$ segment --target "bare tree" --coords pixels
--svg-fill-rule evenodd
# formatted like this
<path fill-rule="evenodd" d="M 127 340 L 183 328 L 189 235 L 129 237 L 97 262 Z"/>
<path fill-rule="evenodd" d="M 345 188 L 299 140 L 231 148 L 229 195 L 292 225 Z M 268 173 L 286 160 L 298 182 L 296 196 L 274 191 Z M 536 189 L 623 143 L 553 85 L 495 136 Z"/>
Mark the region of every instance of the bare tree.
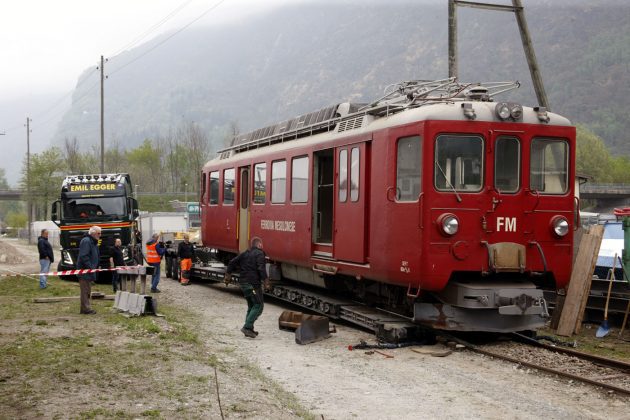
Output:
<path fill-rule="evenodd" d="M 183 126 L 183 139 L 186 149 L 186 153 L 188 165 L 187 178 L 190 182 L 192 191 L 197 191 L 200 184 L 200 175 L 202 167 L 209 157 L 210 151 L 210 146 L 207 134 L 201 130 L 199 126 L 192 121 Z"/>
<path fill-rule="evenodd" d="M 79 144 L 77 138 L 73 137 L 71 141 L 67 136 L 64 140 L 63 151 L 64 156 L 66 163 L 67 169 L 70 174 L 77 174 L 82 173 L 83 165 L 82 163 L 83 157 L 81 154 Z"/>

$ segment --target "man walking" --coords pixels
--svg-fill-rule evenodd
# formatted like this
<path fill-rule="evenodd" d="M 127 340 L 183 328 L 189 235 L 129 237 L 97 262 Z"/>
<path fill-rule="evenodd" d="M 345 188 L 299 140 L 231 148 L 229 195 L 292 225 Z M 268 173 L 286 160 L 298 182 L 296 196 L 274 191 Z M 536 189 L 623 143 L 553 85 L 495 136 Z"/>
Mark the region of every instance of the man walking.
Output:
<path fill-rule="evenodd" d="M 38 246 L 40 267 L 40 276 L 39 281 L 41 290 L 47 288 L 47 275 L 43 275 L 42 273 L 48 273 L 51 265 L 54 260 L 54 256 L 53 252 L 52 247 L 48 240 L 48 233 L 47 229 L 42 229 L 39 237 L 38 238 Z"/>
<path fill-rule="evenodd" d="M 165 248 L 163 243 L 159 241 L 160 235 L 155 233 L 150 241 L 146 243 L 146 260 L 148 264 L 154 268 L 154 272 L 152 277 L 151 292 L 154 293 L 160 293 L 160 291 L 157 287 L 160 280 L 160 273 L 161 259 L 165 252 Z"/>
<path fill-rule="evenodd" d="M 87 234 L 82 239 L 79 246 L 79 254 L 77 260 L 77 269 L 97 269 L 99 265 L 99 261 L 100 255 L 98 247 L 98 243 L 101 236 L 101 228 L 98 226 L 91 226 Z M 81 305 L 80 314 L 96 314 L 95 310 L 91 309 L 90 301 L 91 295 L 91 282 L 96 280 L 96 273 L 88 273 L 78 275 L 81 293 Z"/>
<path fill-rule="evenodd" d="M 251 241 L 251 247 L 230 261 L 226 271 L 225 279 L 226 285 L 230 281 L 232 273 L 238 265 L 240 269 L 239 285 L 248 304 L 248 308 L 244 326 L 240 329 L 246 337 L 254 338 L 259 334 L 254 329 L 254 323 L 262 313 L 264 306 L 262 284 L 267 292 L 270 288 L 269 281 L 265 266 L 265 254 L 263 250 L 263 243 L 260 238 L 254 237 Z"/>
<path fill-rule="evenodd" d="M 111 249 L 110 254 L 110 268 L 120 267 L 126 265 L 124 259 L 121 239 L 117 238 L 114 245 Z M 112 271 L 112 284 L 114 293 L 120 289 L 120 275 L 118 271 Z"/>
<path fill-rule="evenodd" d="M 184 233 L 184 238 L 183 242 L 179 243 L 177 253 L 180 260 L 180 281 L 181 285 L 189 285 L 190 277 L 190 272 L 192 265 L 192 260 L 194 252 L 194 245 L 189 242 L 189 235 Z"/>

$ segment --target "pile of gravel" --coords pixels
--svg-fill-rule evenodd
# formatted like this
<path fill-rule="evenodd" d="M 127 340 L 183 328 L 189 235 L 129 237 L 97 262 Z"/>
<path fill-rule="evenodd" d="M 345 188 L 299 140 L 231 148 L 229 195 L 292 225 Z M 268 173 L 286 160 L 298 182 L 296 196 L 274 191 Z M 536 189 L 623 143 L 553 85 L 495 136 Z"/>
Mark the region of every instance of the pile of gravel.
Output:
<path fill-rule="evenodd" d="M 29 258 L 25 257 L 22 253 L 9 243 L 4 241 L 0 241 L 0 264 L 19 264 L 24 263 L 29 261 Z"/>

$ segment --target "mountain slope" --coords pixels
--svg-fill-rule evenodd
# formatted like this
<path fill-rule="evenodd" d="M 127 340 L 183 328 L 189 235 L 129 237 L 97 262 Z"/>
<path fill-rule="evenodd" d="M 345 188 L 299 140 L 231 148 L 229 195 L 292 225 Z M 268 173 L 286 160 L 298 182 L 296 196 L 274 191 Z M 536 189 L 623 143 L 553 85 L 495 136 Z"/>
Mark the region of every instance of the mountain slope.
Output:
<path fill-rule="evenodd" d="M 443 78 L 447 76 L 447 2 L 431 3 L 383 2 L 373 1 L 359 3 L 307 4 L 279 9 L 237 25 L 187 30 L 150 52 L 159 39 L 112 58 L 106 66 L 109 77 L 106 84 L 106 139 L 128 146 L 138 145 L 143 139 L 166 134 L 183 121 L 194 121 L 208 131 L 215 147 L 219 147 L 231 122 L 236 122 L 242 132 L 342 101 L 365 101 L 378 97 L 386 85 L 402 80 Z M 624 88 L 630 81 L 630 5 L 611 0 L 602 6 L 592 6 L 589 1 L 525 1 L 527 19 L 552 109 L 590 127 L 617 153 L 630 153 L 628 110 L 629 100 Z M 460 8 L 458 12 L 460 81 L 520 80 L 523 87 L 509 97 L 529 105 L 536 103 L 516 23 L 512 14 Z M 98 86 L 97 74 L 90 70 L 81 77 L 87 79 L 75 92 L 72 108 L 64 117 L 55 136 L 56 144 L 75 136 L 83 143 L 95 145 L 99 138 L 99 90 L 86 88 Z"/>

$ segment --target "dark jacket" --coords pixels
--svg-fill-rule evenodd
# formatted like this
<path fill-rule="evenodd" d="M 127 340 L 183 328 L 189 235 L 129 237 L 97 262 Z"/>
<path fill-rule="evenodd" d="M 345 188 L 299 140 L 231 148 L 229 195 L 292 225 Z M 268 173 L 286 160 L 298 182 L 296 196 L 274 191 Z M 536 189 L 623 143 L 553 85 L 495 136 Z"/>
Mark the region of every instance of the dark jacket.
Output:
<path fill-rule="evenodd" d="M 77 262 L 77 269 L 98 269 L 100 256 L 98 246 L 97 247 L 98 241 L 88 234 L 86 234 L 82 239 L 79 246 L 79 252 Z M 96 280 L 96 273 L 90 273 L 79 276 L 85 279 Z"/>
<path fill-rule="evenodd" d="M 40 236 L 38 239 L 38 243 L 39 259 L 42 260 L 48 258 L 51 263 L 54 262 L 54 256 L 53 252 L 52 247 L 47 238 Z"/>
<path fill-rule="evenodd" d="M 110 249 L 110 255 L 113 260 L 115 266 L 124 266 L 126 265 L 124 259 L 123 250 L 122 246 L 120 247 L 112 246 Z"/>
<path fill-rule="evenodd" d="M 259 248 L 250 248 L 231 260 L 227 268 L 227 273 L 231 273 L 235 270 L 237 266 L 240 267 L 240 272 L 239 283 L 247 283 L 253 286 L 260 286 L 263 280 L 267 279 L 267 274 L 265 264 L 265 252 Z"/>
<path fill-rule="evenodd" d="M 194 245 L 191 243 L 186 244 L 185 242 L 181 242 L 178 246 L 177 254 L 180 259 L 191 259 L 193 258 L 194 250 Z"/>

